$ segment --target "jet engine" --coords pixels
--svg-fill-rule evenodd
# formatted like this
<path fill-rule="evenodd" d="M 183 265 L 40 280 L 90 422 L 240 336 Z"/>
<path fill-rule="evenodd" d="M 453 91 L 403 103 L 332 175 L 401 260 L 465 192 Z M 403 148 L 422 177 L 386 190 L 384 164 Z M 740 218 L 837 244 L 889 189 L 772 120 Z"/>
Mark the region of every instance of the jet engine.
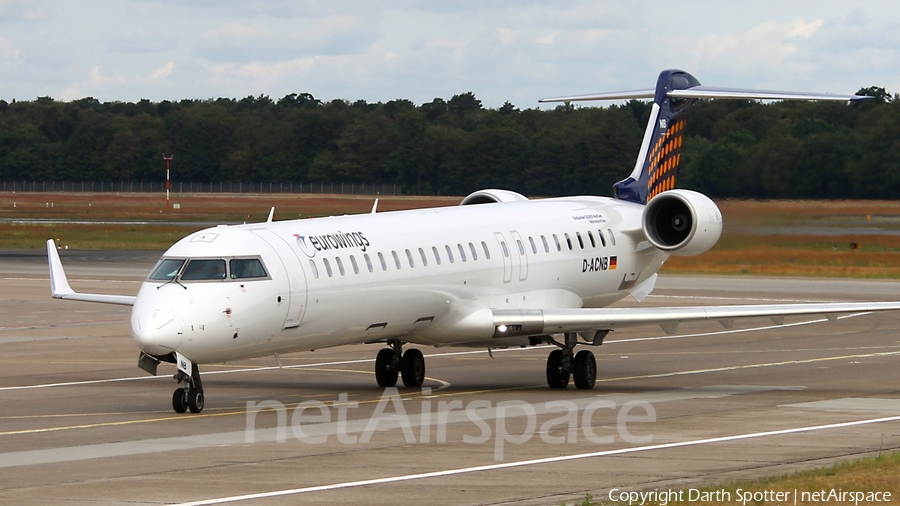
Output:
<path fill-rule="evenodd" d="M 486 189 L 474 192 L 470 194 L 461 201 L 460 205 L 468 205 L 490 203 L 525 201 L 529 199 L 519 193 L 508 190 L 496 189 Z"/>
<path fill-rule="evenodd" d="M 647 203 L 643 212 L 642 221 L 643 230 L 650 243 L 657 248 L 673 255 L 688 256 L 703 253 L 715 245 L 722 232 L 722 214 L 713 201 L 701 193 L 682 189 L 675 189 L 660 193 Z"/>

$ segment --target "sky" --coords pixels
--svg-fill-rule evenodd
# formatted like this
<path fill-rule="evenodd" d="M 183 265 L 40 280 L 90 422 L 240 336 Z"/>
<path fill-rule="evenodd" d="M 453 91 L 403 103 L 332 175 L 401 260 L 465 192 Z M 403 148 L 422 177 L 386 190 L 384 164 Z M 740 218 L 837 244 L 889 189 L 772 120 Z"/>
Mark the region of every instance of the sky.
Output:
<path fill-rule="evenodd" d="M 540 97 L 652 88 L 660 70 L 670 68 L 686 69 L 705 85 L 850 94 L 866 86 L 882 86 L 892 93 L 900 92 L 900 2 L 885 0 L 752 1 L 656 0 L 603 1 L 369 0 L 0 0 L 0 100 L 32 100 L 43 95 L 67 102 L 90 96 L 103 102 L 120 101 L 231 98 L 266 95 L 276 100 L 291 93 L 309 93 L 323 101 L 339 99 L 375 102 L 406 98 L 418 104 L 471 91 L 489 108 L 498 108 L 507 100 L 519 108 L 535 108 Z"/>

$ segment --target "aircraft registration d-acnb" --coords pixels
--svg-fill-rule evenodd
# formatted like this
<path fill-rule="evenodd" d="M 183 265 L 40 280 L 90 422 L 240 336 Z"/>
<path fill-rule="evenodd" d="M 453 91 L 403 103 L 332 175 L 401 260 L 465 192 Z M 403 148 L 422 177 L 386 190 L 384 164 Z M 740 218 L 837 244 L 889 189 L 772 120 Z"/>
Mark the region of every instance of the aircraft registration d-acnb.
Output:
<path fill-rule="evenodd" d="M 394 386 L 400 376 L 405 387 L 421 387 L 426 376 L 423 353 L 410 345 L 490 348 L 547 344 L 555 345 L 546 362 L 546 379 L 550 388 L 566 389 L 572 376 L 577 389 L 591 389 L 598 373 L 593 352 L 575 346 L 600 346 L 609 331 L 640 325 L 659 324 L 666 333 L 675 333 L 679 322 L 714 319 L 729 328 L 736 317 L 768 317 L 780 324 L 787 315 L 823 314 L 833 320 L 841 313 L 900 309 L 900 302 L 775 304 L 677 307 L 606 307 L 630 295 L 639 302 L 653 290 L 659 269 L 670 255 L 697 255 L 716 244 L 722 229 L 722 215 L 713 201 L 699 192 L 674 188 L 684 133 L 684 112 L 697 100 L 714 98 L 857 101 L 868 97 L 705 87 L 686 71 L 666 70 L 659 75 L 655 89 L 546 99 L 542 102 L 649 99 L 654 101 L 633 172 L 613 187 L 613 197 L 577 196 L 531 200 L 510 190 L 486 189 L 467 195 L 458 206 L 378 213 L 282 221 L 258 223 L 209 228 L 184 237 L 165 252 L 134 297 L 77 293 L 68 284 L 54 241 L 47 241 L 52 297 L 133 306 L 130 326 L 140 351 L 138 366 L 155 376 L 160 361 L 177 365 L 172 406 L 178 413 L 203 411 L 205 399 L 198 365 L 361 343 L 383 343 L 375 361 L 375 380 L 383 387 Z"/>

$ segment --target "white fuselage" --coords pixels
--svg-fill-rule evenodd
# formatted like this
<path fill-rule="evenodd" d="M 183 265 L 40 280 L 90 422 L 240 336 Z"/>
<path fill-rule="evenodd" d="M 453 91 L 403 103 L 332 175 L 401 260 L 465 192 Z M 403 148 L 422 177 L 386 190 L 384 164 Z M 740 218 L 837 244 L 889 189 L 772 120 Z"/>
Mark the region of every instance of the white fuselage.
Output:
<path fill-rule="evenodd" d="M 648 244 L 642 235 L 628 232 L 640 229 L 643 205 L 603 197 L 571 197 L 531 201 L 508 202 L 216 227 L 191 234 L 172 246 L 162 258 L 180 260 L 222 260 L 229 266 L 232 259 L 259 259 L 265 268 L 265 276 L 245 277 L 233 266 L 223 278 L 193 280 L 178 278 L 144 281 L 131 314 L 134 337 L 141 349 L 154 356 L 177 352 L 197 363 L 217 362 L 349 344 L 389 339 L 434 346 L 504 346 L 527 343 L 527 338 L 494 339 L 491 309 L 606 307 L 655 274 L 668 255 Z"/>

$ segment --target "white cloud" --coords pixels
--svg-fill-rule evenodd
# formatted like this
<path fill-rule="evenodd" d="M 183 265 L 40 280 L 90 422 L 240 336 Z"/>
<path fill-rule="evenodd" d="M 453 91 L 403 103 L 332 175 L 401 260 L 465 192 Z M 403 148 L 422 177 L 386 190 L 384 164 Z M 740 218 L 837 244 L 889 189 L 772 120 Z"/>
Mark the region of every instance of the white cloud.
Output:
<path fill-rule="evenodd" d="M 103 86 L 111 84 L 122 83 L 126 82 L 128 80 L 123 76 L 119 74 L 110 76 L 104 75 L 101 66 L 93 66 L 89 73 L 90 81 L 89 81 L 92 86 Z"/>
<path fill-rule="evenodd" d="M 821 28 L 824 23 L 824 20 L 820 19 L 814 21 L 810 23 L 806 23 L 802 20 L 797 20 L 793 23 L 789 32 L 788 31 L 788 36 L 793 37 L 797 36 L 807 38 L 812 36 Z"/>
<path fill-rule="evenodd" d="M 540 44 L 548 45 L 552 44 L 559 35 L 561 31 L 555 30 L 544 36 L 537 38 L 536 42 Z"/>
<path fill-rule="evenodd" d="M 714 67 L 728 70 L 736 75 L 759 74 L 767 71 L 788 68 L 795 71 L 811 62 L 804 56 L 810 46 L 808 40 L 816 34 L 824 24 L 824 20 L 820 19 L 807 23 L 800 19 L 789 23 L 779 23 L 771 20 L 765 21 L 744 32 L 723 35 L 708 34 L 694 44 L 692 51 L 697 66 L 703 68 Z"/>
<path fill-rule="evenodd" d="M 165 80 L 168 76 L 172 74 L 175 66 L 174 62 L 171 61 L 154 71 L 150 76 L 150 81 L 160 81 Z"/>
<path fill-rule="evenodd" d="M 510 28 L 497 28 L 497 34 L 498 38 L 501 44 L 506 45 L 515 43 L 519 38 L 521 34 L 521 31 L 509 29 Z"/>
<path fill-rule="evenodd" d="M 14 59 L 18 57 L 20 53 L 20 50 L 14 46 L 12 42 L 8 39 L 0 36 L 0 57 Z"/>

